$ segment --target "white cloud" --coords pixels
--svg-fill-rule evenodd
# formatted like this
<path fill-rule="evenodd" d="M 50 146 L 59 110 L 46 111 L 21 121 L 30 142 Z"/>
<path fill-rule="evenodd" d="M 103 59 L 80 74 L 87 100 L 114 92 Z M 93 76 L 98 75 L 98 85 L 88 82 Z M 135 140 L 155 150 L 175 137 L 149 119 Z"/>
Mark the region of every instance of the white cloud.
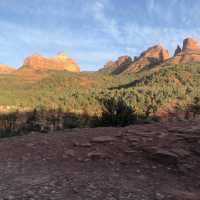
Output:
<path fill-rule="evenodd" d="M 107 34 L 107 35 L 112 37 L 112 39 L 117 41 L 118 42 L 120 41 L 121 37 L 121 32 L 116 20 L 112 17 L 107 15 L 107 13 L 106 11 L 108 7 L 111 7 L 110 2 L 111 1 L 105 0 L 97 0 L 95 1 L 87 7 L 89 9 L 89 13 L 91 12 L 94 18 L 97 22 L 103 32 Z"/>
<path fill-rule="evenodd" d="M 109 58 L 116 59 L 118 56 L 127 54 L 131 56 L 136 56 L 151 45 L 162 42 L 172 53 L 177 44 L 180 44 L 185 37 L 192 36 L 200 40 L 200 30 L 197 26 L 191 29 L 185 28 L 180 28 L 170 25 L 152 25 L 150 19 L 146 19 L 146 23 L 138 23 L 140 15 L 134 15 L 123 18 L 123 22 L 121 22 L 122 17 L 117 15 L 118 11 L 115 7 L 117 1 L 111 0 L 75 0 L 72 8 L 72 1 L 57 0 L 44 0 L 40 7 L 34 7 L 42 0 L 35 0 L 30 3 L 20 4 L 17 7 L 18 0 L 0 1 L 0 8 L 11 9 L 11 14 L 15 12 L 20 15 L 26 13 L 30 17 L 44 15 L 49 16 L 49 21 L 46 22 L 53 26 L 42 26 L 37 24 L 24 24 L 19 20 L 19 24 L 10 20 L 1 18 L 0 23 L 1 30 L 0 35 L 0 62 L 20 63 L 27 54 L 38 52 L 47 55 L 57 53 L 57 51 L 64 51 L 77 60 L 84 70 L 89 66 L 100 68 Z M 172 8 L 181 2 L 176 0 L 170 0 L 164 14 L 159 4 L 160 0 L 147 0 L 147 7 L 151 15 L 166 22 L 173 21 L 173 17 Z M 185 15 L 185 10 L 180 7 L 180 15 L 186 17 L 182 19 L 183 24 L 191 24 L 190 15 L 193 20 L 193 15 L 197 16 L 192 11 L 197 12 L 198 6 L 193 6 L 189 15 Z M 58 25 L 52 22 L 56 17 L 62 18 L 66 25 Z M 72 22 L 72 18 L 78 18 L 78 21 Z M 41 16 L 41 24 L 45 22 Z M 26 0 L 22 0 L 19 2 L 26 2 Z M 12 2 L 15 6 L 10 6 Z M 73 10 L 79 8 L 81 10 Z"/>
<path fill-rule="evenodd" d="M 28 26 L 28 27 L 23 26 L 0 20 L 0 27 L 2 27 L 2 31 L 0 33 L 0 47 L 1 51 L 0 56 L 1 57 L 0 62 L 9 64 L 13 65 L 13 63 L 8 63 L 13 60 L 16 63 L 17 58 L 7 59 L 12 55 L 19 55 L 17 64 L 19 67 L 22 63 L 24 58 L 30 54 L 35 53 L 40 53 L 48 56 L 49 55 L 54 54 L 60 51 L 64 51 L 77 61 L 81 65 L 87 69 L 86 63 L 91 63 L 90 66 L 96 67 L 100 68 L 102 66 L 96 66 L 99 64 L 103 65 L 104 61 L 105 63 L 108 58 L 115 58 L 121 54 L 116 52 L 114 52 L 112 45 L 108 50 L 107 45 L 111 42 L 105 38 L 101 37 L 97 38 L 94 33 L 94 35 L 85 33 L 80 35 L 79 33 L 73 35 L 66 30 L 59 29 L 48 31 L 50 30 L 39 29 Z M 6 60 L 2 61 L 4 57 Z"/>

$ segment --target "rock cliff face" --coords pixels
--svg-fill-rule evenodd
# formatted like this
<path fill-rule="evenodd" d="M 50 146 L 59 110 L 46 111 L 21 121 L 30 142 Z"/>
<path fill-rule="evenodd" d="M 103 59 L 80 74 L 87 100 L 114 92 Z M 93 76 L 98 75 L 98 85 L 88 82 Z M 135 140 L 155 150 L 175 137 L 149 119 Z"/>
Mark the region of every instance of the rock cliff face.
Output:
<path fill-rule="evenodd" d="M 113 62 L 114 61 L 109 61 L 105 66 L 105 68 L 109 68 L 112 69 L 113 67 L 112 73 L 117 74 L 121 74 L 121 73 L 125 74 L 134 73 L 139 71 L 143 69 L 148 69 L 152 67 L 159 66 L 163 66 L 175 64 L 182 64 L 196 62 L 200 62 L 200 47 L 197 40 L 193 38 L 187 38 L 183 41 L 183 45 L 182 48 L 178 45 L 176 49 L 173 57 L 170 57 L 170 55 L 167 49 L 160 45 L 156 45 L 151 47 L 142 53 L 141 53 L 139 57 L 136 57 L 133 59 L 130 58 L 132 57 L 126 56 L 119 57 L 117 61 Z"/>
<path fill-rule="evenodd" d="M 186 38 L 183 42 L 183 46 L 181 50 L 179 48 L 179 52 L 175 52 L 174 57 L 173 57 L 167 62 L 163 64 L 183 64 L 195 62 L 200 62 L 200 48 L 196 39 L 190 38 Z"/>
<path fill-rule="evenodd" d="M 133 62 L 132 58 L 128 56 L 123 56 L 119 57 L 116 61 L 111 61 L 113 60 L 108 61 L 104 66 L 104 70 L 103 68 L 104 71 L 108 69 L 114 74 L 119 74 L 125 70 L 126 70 L 129 65 Z"/>
<path fill-rule="evenodd" d="M 160 45 L 156 45 L 152 47 L 151 47 L 145 51 L 137 58 L 134 61 L 124 72 L 125 73 L 130 73 L 139 71 L 146 67 L 149 67 L 157 65 L 162 63 L 170 58 L 170 55 L 167 49 L 166 49 Z"/>
<path fill-rule="evenodd" d="M 0 74 L 9 74 L 13 73 L 16 69 L 13 68 L 7 65 L 1 64 L 0 65 Z"/>
<path fill-rule="evenodd" d="M 108 68 L 113 69 L 112 72 L 114 74 L 126 73 L 130 73 L 139 71 L 145 67 L 148 67 L 162 63 L 168 59 L 170 58 L 169 51 L 160 45 L 156 45 L 151 47 L 145 51 L 138 57 L 133 58 L 135 59 L 130 58 L 132 57 L 126 56 L 119 57 L 117 61 L 108 61 L 104 67 L 105 69 Z"/>
<path fill-rule="evenodd" d="M 25 60 L 23 65 L 24 66 L 17 71 L 32 70 L 38 70 L 42 71 L 51 70 L 64 70 L 72 72 L 80 72 L 80 70 L 79 66 L 75 63 L 76 62 L 64 54 L 62 53 L 63 54 L 59 54 L 56 56 L 48 58 L 46 58 L 38 54 L 35 54 L 25 59 Z"/>
<path fill-rule="evenodd" d="M 178 45 L 174 53 L 174 57 L 175 56 L 180 53 L 181 53 L 182 50 L 180 46 Z"/>
<path fill-rule="evenodd" d="M 192 38 L 186 38 L 183 42 L 183 47 L 182 51 L 189 50 L 194 50 L 199 49 L 198 41 L 196 39 Z"/>

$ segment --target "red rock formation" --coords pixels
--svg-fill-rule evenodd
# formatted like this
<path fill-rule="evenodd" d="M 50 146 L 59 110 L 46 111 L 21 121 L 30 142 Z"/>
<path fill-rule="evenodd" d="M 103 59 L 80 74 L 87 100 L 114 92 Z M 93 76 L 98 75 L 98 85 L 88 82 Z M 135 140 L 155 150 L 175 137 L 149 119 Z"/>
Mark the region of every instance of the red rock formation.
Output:
<path fill-rule="evenodd" d="M 110 68 L 114 70 L 111 71 L 116 74 L 118 74 L 122 72 L 127 69 L 128 66 L 133 62 L 131 57 L 127 56 L 122 56 L 118 58 L 117 61 L 113 62 L 115 61 L 108 61 L 104 67 L 106 70 L 106 68 Z"/>
<path fill-rule="evenodd" d="M 35 54 L 25 59 L 23 66 L 23 67 L 18 70 L 18 72 L 26 70 L 38 70 L 42 71 L 53 70 L 64 70 L 72 72 L 80 72 L 80 68 L 79 67 L 73 60 L 62 53 L 63 54 L 58 54 L 58 55 L 54 57 L 46 58 L 38 54 Z"/>
<path fill-rule="evenodd" d="M 174 56 L 175 56 L 180 53 L 182 52 L 182 50 L 180 46 L 178 44 L 177 47 L 175 51 Z"/>
<path fill-rule="evenodd" d="M 163 65 L 170 64 L 182 64 L 194 62 L 200 62 L 200 48 L 198 44 L 197 40 L 196 40 L 192 38 L 186 38 L 183 42 L 183 46 L 182 51 L 179 51 L 179 53 L 175 53 L 174 57 L 173 57 L 163 64 Z"/>
<path fill-rule="evenodd" d="M 150 58 L 157 59 L 158 62 L 162 62 L 170 58 L 170 56 L 168 50 L 163 47 L 160 45 L 156 45 L 152 47 L 151 47 L 142 53 L 140 57 L 139 56 L 139 60 L 141 58 Z"/>
<path fill-rule="evenodd" d="M 183 46 L 182 51 L 189 50 L 194 50 L 199 49 L 198 42 L 198 41 L 193 38 L 186 38 L 183 42 Z"/>
<path fill-rule="evenodd" d="M 120 56 L 116 62 L 117 66 L 120 66 L 130 64 L 132 62 L 132 58 L 128 56 L 121 56 L 121 58 Z"/>
<path fill-rule="evenodd" d="M 6 65 L 0 64 L 0 74 L 9 74 L 13 73 L 16 69 L 15 69 L 11 67 Z"/>
<path fill-rule="evenodd" d="M 152 47 L 151 47 L 145 51 L 137 58 L 134 61 L 124 72 L 125 73 L 130 73 L 139 71 L 145 67 L 150 67 L 155 65 L 160 64 L 169 59 L 170 57 L 170 55 L 167 49 L 166 49 L 160 45 L 156 45 Z"/>

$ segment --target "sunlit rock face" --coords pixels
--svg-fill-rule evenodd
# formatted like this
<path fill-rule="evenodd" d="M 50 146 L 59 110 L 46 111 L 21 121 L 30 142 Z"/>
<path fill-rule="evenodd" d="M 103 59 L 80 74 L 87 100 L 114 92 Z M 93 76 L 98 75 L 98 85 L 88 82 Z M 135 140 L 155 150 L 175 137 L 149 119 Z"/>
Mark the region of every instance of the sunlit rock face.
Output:
<path fill-rule="evenodd" d="M 167 62 L 164 64 L 183 64 L 195 62 L 200 62 L 200 48 L 197 40 L 193 38 L 186 38 L 183 42 L 183 46 L 180 52 L 180 49 L 178 49 L 178 52 L 175 52 L 174 57 L 173 57 Z"/>
<path fill-rule="evenodd" d="M 170 55 L 167 49 L 160 45 L 156 45 L 152 47 L 151 47 L 142 53 L 140 57 L 139 58 L 139 59 L 144 58 L 152 58 L 157 59 L 158 62 L 162 62 L 170 58 Z"/>
<path fill-rule="evenodd" d="M 113 73 L 115 74 L 128 73 L 137 72 L 141 70 L 145 67 L 150 67 L 148 66 L 156 65 L 162 63 L 171 57 L 167 49 L 160 45 L 156 45 L 147 49 L 146 51 L 142 52 L 140 56 L 133 59 L 131 57 L 127 56 L 122 56 L 117 59 L 117 61 L 109 61 L 105 64 L 104 68 L 113 68 Z"/>
<path fill-rule="evenodd" d="M 7 65 L 1 64 L 0 65 L 0 74 L 10 74 L 16 71 L 17 70 Z"/>
<path fill-rule="evenodd" d="M 196 49 L 200 50 L 199 49 L 198 41 L 196 39 L 192 38 L 186 38 L 183 42 L 183 46 L 182 51 L 191 50 L 198 50 Z"/>
<path fill-rule="evenodd" d="M 38 54 L 35 54 L 31 56 L 26 58 L 22 67 L 21 70 L 27 69 L 38 70 L 64 70 L 72 72 L 80 72 L 80 68 L 79 67 L 75 62 L 75 61 L 70 58 L 63 53 L 62 53 L 53 57 L 47 58 L 44 57 Z"/>
<path fill-rule="evenodd" d="M 145 51 L 140 54 L 140 56 L 136 57 L 133 60 L 130 56 L 125 56 L 119 57 L 117 61 L 110 61 L 105 64 L 104 69 L 108 68 L 113 69 L 112 72 L 116 74 L 124 74 L 135 73 L 140 71 L 144 69 L 149 69 L 156 66 L 164 66 L 174 64 L 182 64 L 196 62 L 200 62 L 200 48 L 197 40 L 193 38 L 186 38 L 183 42 L 182 48 L 178 45 L 174 53 L 173 57 L 171 57 L 168 50 L 161 45 L 155 45 L 149 48 Z"/>
<path fill-rule="evenodd" d="M 141 70 L 145 67 L 148 67 L 160 64 L 169 59 L 170 58 L 170 54 L 169 54 L 168 50 L 161 45 L 156 45 L 151 47 L 145 51 L 137 58 L 135 58 L 134 62 L 123 72 L 126 73 L 137 72 Z"/>

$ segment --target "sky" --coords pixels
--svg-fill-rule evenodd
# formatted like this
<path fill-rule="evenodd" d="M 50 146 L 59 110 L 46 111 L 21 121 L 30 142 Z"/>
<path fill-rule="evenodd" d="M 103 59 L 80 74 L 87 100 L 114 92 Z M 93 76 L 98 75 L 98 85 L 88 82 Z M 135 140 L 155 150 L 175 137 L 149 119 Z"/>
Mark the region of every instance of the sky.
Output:
<path fill-rule="evenodd" d="M 102 0 L 7 0 L 0 0 L 0 63 L 10 65 L 18 68 L 23 64 L 23 60 L 28 56 L 37 53 L 47 56 L 52 56 L 60 52 L 64 52 L 78 63 L 82 70 L 92 71 L 101 68 L 110 59 L 114 60 L 123 55 L 137 56 L 147 48 L 155 44 L 160 43 L 164 45 L 172 54 L 178 43 L 182 46 L 182 40 L 187 37 L 194 37 L 200 41 L 200 0 Z"/>

